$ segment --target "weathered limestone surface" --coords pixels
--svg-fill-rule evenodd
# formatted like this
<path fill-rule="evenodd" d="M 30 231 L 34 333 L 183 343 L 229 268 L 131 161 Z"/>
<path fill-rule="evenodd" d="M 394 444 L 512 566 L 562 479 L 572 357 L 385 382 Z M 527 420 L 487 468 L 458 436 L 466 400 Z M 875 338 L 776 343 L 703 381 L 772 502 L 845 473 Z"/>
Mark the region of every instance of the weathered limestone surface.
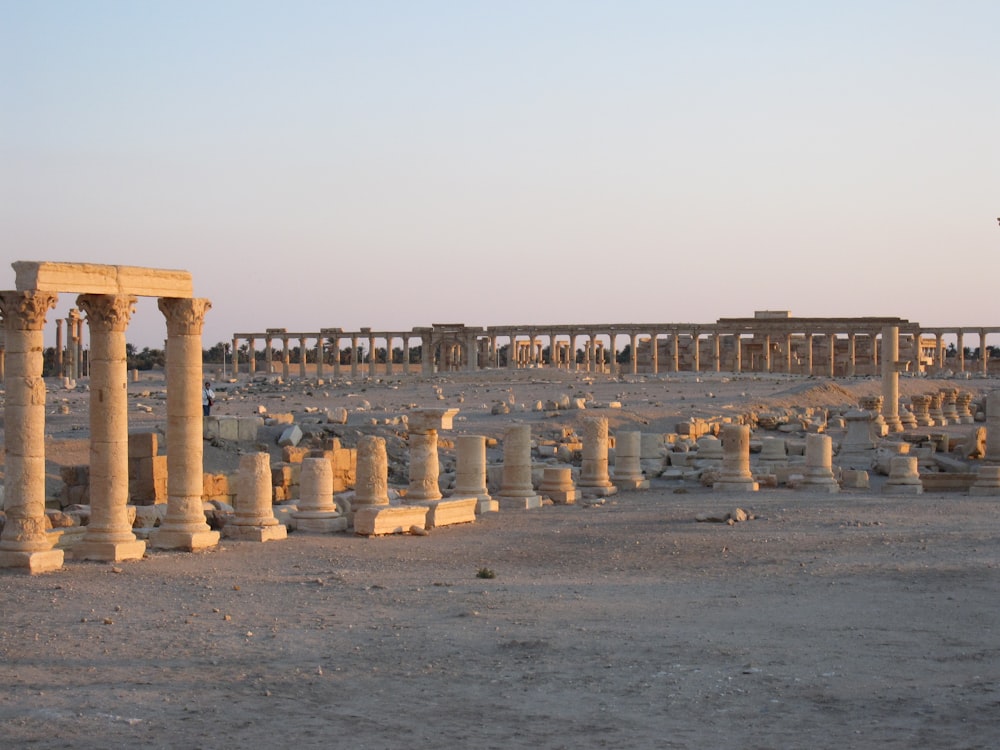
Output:
<path fill-rule="evenodd" d="M 308 457 L 303 459 L 300 477 L 300 496 L 297 510 L 292 513 L 298 532 L 328 533 L 347 530 L 347 520 L 340 512 L 333 500 L 334 492 L 333 469 L 330 461 L 324 457 Z"/>
<path fill-rule="evenodd" d="M 621 431 L 616 436 L 614 483 L 618 488 L 637 489 L 649 489 L 650 481 L 644 476 L 641 464 L 641 451 L 642 433 L 638 431 Z"/>
<path fill-rule="evenodd" d="M 614 494 L 617 490 L 610 480 L 608 468 L 609 462 L 608 455 L 609 449 L 608 418 L 598 417 L 585 419 L 583 425 L 583 454 L 580 477 L 576 485 L 582 489 L 596 489 L 607 495 Z"/>
<path fill-rule="evenodd" d="M 723 426 L 722 433 L 723 460 L 718 479 L 714 482 L 713 489 L 717 491 L 734 491 L 745 492 L 758 490 L 759 486 L 752 476 L 750 469 L 749 447 L 750 439 L 750 429 L 747 425 L 728 424 Z"/>
<path fill-rule="evenodd" d="M 16 272 L 15 285 L 17 290 L 33 290 L 53 292 L 72 292 L 90 294 L 122 295 L 126 294 L 157 297 L 189 298 L 193 296 L 193 284 L 191 275 L 188 271 L 155 269 L 142 267 L 80 263 L 17 261 L 11 264 Z"/>
<path fill-rule="evenodd" d="M 531 433 L 530 425 L 518 425 L 509 426 L 505 433 L 503 445 L 504 452 L 501 489 L 496 498 L 502 509 L 529 509 L 541 507 L 541 498 L 534 490 L 532 482 Z"/>
<path fill-rule="evenodd" d="M 355 510 L 353 523 L 354 531 L 356 535 L 373 536 L 392 534 L 408 533 L 413 526 L 424 530 L 427 526 L 427 516 L 429 512 L 429 507 L 421 505 L 379 506 L 367 505 Z"/>
<path fill-rule="evenodd" d="M 918 461 L 916 457 L 908 456 L 896 456 L 890 459 L 890 471 L 888 479 L 883 487 L 883 494 L 897 495 L 910 494 L 923 494 L 923 488 L 918 471 Z"/>
<path fill-rule="evenodd" d="M 841 490 L 832 472 L 832 439 L 827 435 L 809 434 L 806 437 L 805 468 L 802 489 L 813 491 L 836 493 Z"/>
<path fill-rule="evenodd" d="M 476 514 L 499 511 L 499 505 L 489 494 L 487 483 L 486 438 L 480 435 L 463 435 L 456 438 L 457 461 L 455 485 L 451 495 L 451 499 L 475 498 L 477 502 Z"/>
<path fill-rule="evenodd" d="M 288 529 L 275 518 L 272 505 L 270 455 L 264 452 L 243 455 L 240 460 L 234 516 L 223 528 L 223 535 L 227 538 L 259 542 L 286 539 Z"/>
<path fill-rule="evenodd" d="M 550 498 L 554 504 L 575 504 L 578 493 L 572 479 L 572 468 L 568 466 L 558 466 L 556 467 L 546 467 L 543 471 L 543 478 L 538 490 L 541 494 Z"/>

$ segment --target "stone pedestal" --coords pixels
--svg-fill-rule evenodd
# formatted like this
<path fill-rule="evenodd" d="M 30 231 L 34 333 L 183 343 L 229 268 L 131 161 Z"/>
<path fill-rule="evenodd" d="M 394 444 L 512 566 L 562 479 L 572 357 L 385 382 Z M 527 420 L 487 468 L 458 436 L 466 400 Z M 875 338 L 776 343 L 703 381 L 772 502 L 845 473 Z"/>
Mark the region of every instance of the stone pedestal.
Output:
<path fill-rule="evenodd" d="M 3 504 L 6 514 L 6 523 L 0 538 L 0 567 L 17 569 L 32 574 L 58 570 L 64 563 L 64 550 L 54 548 L 59 536 L 45 532 L 45 415 L 46 387 L 42 378 L 43 362 L 43 330 L 48 310 L 56 306 L 56 294 L 41 292 L 0 291 L 0 301 L 5 339 L 5 403 L 3 411 L 5 430 L 6 468 L 4 482 Z"/>
<path fill-rule="evenodd" d="M 767 436 L 762 439 L 762 445 L 760 454 L 758 456 L 758 464 L 762 471 L 769 473 L 780 467 L 784 467 L 788 465 L 788 459 L 785 440 L 782 438 L 771 436 Z"/>
<path fill-rule="evenodd" d="M 463 435 L 456 438 L 457 461 L 455 485 L 451 494 L 451 499 L 476 498 L 476 514 L 499 511 L 499 504 L 489 495 L 486 478 L 486 437 L 478 435 Z"/>
<path fill-rule="evenodd" d="M 929 412 L 931 398 L 925 394 L 918 394 L 911 396 L 911 407 L 918 426 L 935 426 L 934 421 Z"/>
<path fill-rule="evenodd" d="M 443 526 L 475 522 L 478 501 L 474 498 L 449 498 L 435 501 L 421 501 L 415 504 L 428 508 L 425 520 L 425 528 L 430 529 Z"/>
<path fill-rule="evenodd" d="M 760 488 L 751 473 L 749 454 L 750 430 L 748 426 L 744 425 L 727 424 L 722 427 L 722 444 L 724 457 L 718 478 L 712 486 L 715 491 L 728 491 L 741 492 L 756 491 Z"/>
<path fill-rule="evenodd" d="M 608 450 L 609 446 L 608 431 L 608 419 L 601 417 L 583 419 L 583 452 L 581 471 L 577 485 L 582 491 L 598 490 L 600 494 L 609 495 L 613 494 L 618 490 L 610 481 L 608 470 Z"/>
<path fill-rule="evenodd" d="M 973 393 L 966 391 L 960 391 L 956 397 L 956 411 L 959 424 L 974 424 L 974 417 L 970 409 L 971 402 L 973 398 Z"/>
<path fill-rule="evenodd" d="M 875 453 L 875 443 L 872 437 L 872 412 L 858 409 L 849 411 L 844 415 L 847 431 L 841 442 L 838 457 L 838 462 L 841 468 L 862 469 L 866 470 L 871 468 Z"/>
<path fill-rule="evenodd" d="M 91 337 L 90 368 L 90 483 L 91 517 L 83 538 L 70 552 L 75 559 L 118 561 L 143 558 L 147 542 L 137 539 L 132 531 L 127 509 L 128 499 L 128 466 L 127 375 L 125 331 L 137 300 L 131 295 L 84 294 L 78 297 L 78 305 L 86 314 Z"/>
<path fill-rule="evenodd" d="M 328 533 L 347 530 L 347 519 L 340 512 L 333 500 L 334 492 L 333 470 L 330 460 L 325 457 L 308 457 L 303 460 L 300 475 L 300 494 L 298 508 L 292 515 L 295 520 L 296 531 L 310 533 Z"/>
<path fill-rule="evenodd" d="M 272 504 L 272 478 L 269 453 L 261 452 L 243 455 L 240 460 L 237 482 L 237 494 L 234 502 L 235 510 L 234 517 L 223 527 L 223 537 L 258 542 L 284 539 L 287 535 L 287 528 L 278 522 L 274 516 Z"/>
<path fill-rule="evenodd" d="M 577 491 L 572 479 L 572 468 L 568 467 L 546 467 L 543 471 L 543 478 L 539 488 L 540 494 L 549 497 L 554 504 L 574 504 L 577 498 Z"/>
<path fill-rule="evenodd" d="M 617 433 L 616 438 L 614 484 L 620 489 L 649 489 L 650 481 L 644 477 L 641 465 L 641 431 L 624 431 Z"/>
<path fill-rule="evenodd" d="M 840 487 L 832 472 L 832 440 L 828 435 L 808 434 L 806 438 L 804 480 L 801 486 L 803 490 L 833 493 L 840 492 Z"/>
<path fill-rule="evenodd" d="M 933 426 L 947 426 L 948 423 L 944 415 L 942 405 L 942 397 L 940 393 L 927 394 L 928 400 L 928 411 L 930 418 L 933 422 Z"/>
<path fill-rule="evenodd" d="M 969 494 L 975 496 L 1000 496 L 1000 465 L 994 466 L 982 466 L 978 469 L 974 483 L 969 490 Z"/>
<path fill-rule="evenodd" d="M 918 471 L 918 461 L 916 457 L 904 456 L 895 456 L 890 461 L 890 470 L 889 477 L 882 490 L 883 494 L 899 495 L 923 494 L 923 488 Z"/>
<path fill-rule="evenodd" d="M 428 507 L 421 505 L 382 506 L 368 505 L 357 508 L 354 512 L 353 526 L 355 534 L 367 536 L 407 533 L 414 527 L 425 530 L 427 522 Z"/>
<path fill-rule="evenodd" d="M 696 442 L 697 450 L 695 456 L 695 460 L 700 468 L 711 468 L 721 466 L 724 456 L 721 440 L 712 435 L 702 435 Z"/>
<path fill-rule="evenodd" d="M 504 451 L 501 489 L 496 498 L 501 509 L 529 509 L 541 507 L 541 498 L 534 490 L 532 482 L 531 430 L 529 425 L 513 425 L 507 428 L 504 438 Z"/>
<path fill-rule="evenodd" d="M 211 304 L 207 299 L 173 298 L 159 298 L 157 306 L 166 319 L 167 331 L 166 355 L 167 411 L 167 513 L 161 525 L 149 534 L 150 545 L 157 548 L 195 551 L 216 546 L 220 537 L 219 532 L 210 529 L 206 521 L 203 503 L 203 424 L 202 391 L 203 383 L 201 334 L 205 315 Z"/>
<path fill-rule="evenodd" d="M 942 413 L 949 424 L 960 424 L 959 416 L 957 406 L 957 398 L 959 392 L 957 388 L 940 388 Z"/>

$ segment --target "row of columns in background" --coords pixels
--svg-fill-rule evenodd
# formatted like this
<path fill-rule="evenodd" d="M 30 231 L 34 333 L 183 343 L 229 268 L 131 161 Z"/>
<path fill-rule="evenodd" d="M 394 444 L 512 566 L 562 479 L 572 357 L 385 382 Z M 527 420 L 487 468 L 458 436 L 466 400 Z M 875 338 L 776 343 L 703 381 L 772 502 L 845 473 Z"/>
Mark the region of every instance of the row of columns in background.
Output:
<path fill-rule="evenodd" d="M 46 387 L 43 378 L 43 331 L 48 311 L 56 305 L 56 293 L 33 291 L 0 291 L 0 313 L 3 317 L 8 365 L 4 418 L 6 445 L 5 506 L 7 521 L 0 538 L 0 567 L 20 567 L 36 572 L 60 568 L 63 562 L 64 551 L 53 548 L 55 537 L 45 529 L 45 417 Z M 126 330 L 137 299 L 133 295 L 81 294 L 76 302 L 86 315 L 90 336 L 90 469 L 91 519 L 83 538 L 73 548 L 77 558 L 112 561 L 141 558 L 147 543 L 135 539 L 127 513 L 128 493 L 128 452 Z M 150 538 L 155 547 L 192 549 L 218 542 L 218 533 L 210 531 L 203 512 L 202 375 L 202 327 L 209 300 L 185 298 L 160 298 L 157 303 L 167 322 L 167 436 L 168 506 L 163 524 Z"/>
<path fill-rule="evenodd" d="M 411 338 L 421 338 L 421 373 L 431 373 L 435 369 L 433 349 L 439 349 L 439 370 L 476 370 L 483 366 L 500 367 L 500 339 L 508 339 L 506 368 L 519 369 L 544 365 L 557 368 L 604 372 L 616 368 L 615 353 L 619 336 L 628 336 L 631 357 L 625 367 L 634 374 L 640 371 L 640 344 L 648 347 L 648 370 L 654 374 L 663 372 L 702 371 L 703 341 L 709 341 L 707 370 L 720 372 L 728 359 L 728 369 L 736 374 L 745 370 L 835 376 L 837 372 L 837 342 L 847 340 L 847 351 L 842 374 L 853 377 L 861 368 L 872 374 L 879 372 L 878 333 L 849 333 L 843 338 L 835 334 L 800 334 L 804 341 L 791 332 L 779 335 L 759 334 L 753 338 L 735 333 L 709 332 L 704 339 L 697 329 L 686 334 L 673 330 L 665 339 L 657 335 L 607 333 L 535 334 L 510 333 L 468 336 L 466 340 L 448 339 L 428 344 L 427 337 L 403 333 L 263 335 L 266 372 L 273 372 L 274 340 L 283 342 L 278 356 L 283 378 L 291 375 L 289 342 L 298 339 L 300 352 L 297 374 L 306 377 L 306 341 L 315 338 L 316 377 L 323 377 L 329 364 L 334 377 L 339 377 L 346 366 L 352 378 L 360 376 L 363 363 L 359 353 L 359 343 L 367 341 L 369 355 L 365 374 L 373 378 L 377 374 L 376 343 L 383 340 L 387 354 L 382 374 L 412 374 Z M 238 372 L 240 343 L 245 340 L 253 353 L 259 336 L 246 334 L 232 338 L 234 370 Z M 911 371 L 919 371 L 921 352 L 915 334 L 909 335 Z M 986 375 L 989 359 L 985 331 L 980 331 L 979 370 Z M 958 332 L 958 370 L 965 372 L 964 335 Z M 945 362 L 942 333 L 937 333 L 936 364 L 943 369 Z M 813 362 L 818 350 L 815 339 L 823 339 L 823 372 L 818 372 Z M 341 365 L 339 345 L 344 339 L 351 342 L 348 365 Z M 402 340 L 403 363 L 392 363 L 393 341 Z M 858 361 L 858 337 L 868 338 L 866 361 Z M 668 362 L 661 363 L 658 343 L 668 341 Z M 327 362 L 326 342 L 333 342 L 336 350 L 331 363 Z M 687 336 L 687 368 L 681 360 L 683 336 Z M 577 340 L 583 336 L 583 362 L 577 362 Z M 257 365 L 255 356 L 248 357 L 247 371 L 254 375 Z M 802 361 L 795 357 L 797 343 L 804 343 Z M 547 338 L 549 352 L 547 358 L 542 340 Z"/>

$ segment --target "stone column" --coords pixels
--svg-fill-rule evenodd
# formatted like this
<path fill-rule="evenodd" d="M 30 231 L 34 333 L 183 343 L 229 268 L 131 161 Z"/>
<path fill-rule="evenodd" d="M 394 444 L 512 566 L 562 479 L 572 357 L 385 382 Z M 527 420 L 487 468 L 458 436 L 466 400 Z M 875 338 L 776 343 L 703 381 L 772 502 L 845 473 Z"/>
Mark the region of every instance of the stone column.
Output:
<path fill-rule="evenodd" d="M 325 342 L 325 338 L 321 333 L 317 338 L 315 351 L 316 363 L 316 377 L 321 380 L 324 376 Z"/>
<path fill-rule="evenodd" d="M 935 359 L 937 368 L 939 372 L 943 371 L 945 368 L 945 349 L 943 339 L 943 332 L 937 331 L 939 332 L 935 332 Z M 915 344 L 919 348 L 919 332 Z"/>
<path fill-rule="evenodd" d="M 248 374 L 252 377 L 256 371 L 256 341 L 254 337 L 250 337 L 248 340 Z"/>
<path fill-rule="evenodd" d="M 890 470 L 888 479 L 882 489 L 883 494 L 901 495 L 906 494 L 921 494 L 923 489 L 918 470 L 918 458 L 909 456 L 895 456 L 890 459 Z"/>
<path fill-rule="evenodd" d="M 808 333 L 806 338 L 807 347 L 808 351 L 807 352 L 806 363 L 807 375 L 812 376 L 814 373 L 813 369 L 814 365 L 814 357 L 813 353 L 814 345 L 814 333 Z"/>
<path fill-rule="evenodd" d="M 403 372 L 405 376 L 411 374 L 410 361 L 410 343 L 409 336 L 403 336 Z"/>
<path fill-rule="evenodd" d="M 352 512 L 356 512 L 359 508 L 369 506 L 388 506 L 390 501 L 388 495 L 388 464 L 385 438 L 367 435 L 359 438 L 357 445 L 357 461 L 355 495 L 352 504 Z"/>
<path fill-rule="evenodd" d="M 273 370 L 273 338 L 269 336 L 265 336 L 265 362 L 266 372 L 268 376 L 272 374 Z"/>
<path fill-rule="evenodd" d="M 764 345 L 763 349 L 764 357 L 764 372 L 772 372 L 771 340 L 770 335 L 766 334 L 764 337 Z"/>
<path fill-rule="evenodd" d="M 733 334 L 734 352 L 733 373 L 737 374 L 742 373 L 742 341 L 741 336 L 738 332 Z"/>
<path fill-rule="evenodd" d="M 351 352 L 350 361 L 351 375 L 352 379 L 356 379 L 358 376 L 359 367 L 358 358 L 358 336 L 350 336 L 351 344 Z"/>
<path fill-rule="evenodd" d="M 56 336 L 55 359 L 55 373 L 57 377 L 65 377 L 63 366 L 64 334 L 63 335 L 64 319 L 56 319 Z"/>
<path fill-rule="evenodd" d="M 43 332 L 47 312 L 56 305 L 57 297 L 54 293 L 25 291 L 0 291 L 0 313 L 3 317 L 6 355 L 10 360 L 5 382 L 6 398 L 4 409 L 6 468 L 4 483 L 6 522 L 0 538 L 0 567 L 23 569 L 31 574 L 60 569 L 63 564 L 64 552 L 53 548 L 58 536 L 47 534 L 45 519 L 45 416 L 46 388 L 43 378 Z"/>
<path fill-rule="evenodd" d="M 856 375 L 856 333 L 850 333 L 848 343 L 848 362 L 847 371 L 848 376 L 853 377 Z"/>
<path fill-rule="evenodd" d="M 989 352 L 987 347 L 986 338 L 986 332 L 984 329 L 980 329 L 979 333 L 980 345 L 980 358 L 981 374 L 984 376 L 988 375 Z"/>
<path fill-rule="evenodd" d="M 888 427 L 891 432 L 901 432 L 903 427 L 899 417 L 899 405 L 898 370 L 899 348 L 898 342 L 899 330 L 897 326 L 884 326 L 882 332 L 882 377 L 883 417 Z"/>
<path fill-rule="evenodd" d="M 260 542 L 285 539 L 287 535 L 287 528 L 278 522 L 273 513 L 272 500 L 272 477 L 269 454 L 265 452 L 244 454 L 240 459 L 237 482 L 237 492 L 234 503 L 235 511 L 233 518 L 223 527 L 223 535 L 227 538 Z"/>
<path fill-rule="evenodd" d="M 421 430 L 415 430 L 411 428 L 409 432 L 410 453 L 409 482 L 406 498 L 406 502 L 428 500 L 437 500 L 442 498 L 439 482 L 438 433 L 435 429 Z"/>
<path fill-rule="evenodd" d="M 81 322 L 80 312 L 75 308 L 69 310 L 66 320 L 67 326 L 68 349 L 67 376 L 74 380 L 80 377 L 80 353 L 79 348 L 80 342 L 79 325 Z"/>
<path fill-rule="evenodd" d="M 212 547 L 218 543 L 220 535 L 208 527 L 204 511 L 203 418 L 201 391 L 203 381 L 202 358 L 202 333 L 204 317 L 211 304 L 206 298 L 158 298 L 158 308 L 166 319 L 167 331 L 166 368 L 167 396 L 167 511 L 161 525 L 150 533 L 150 543 L 152 547 L 193 551 Z M 252 345 L 250 351 L 251 362 L 255 359 Z"/>
<path fill-rule="evenodd" d="M 657 331 L 653 331 L 650 337 L 650 346 L 651 368 L 652 375 L 659 375 L 658 335 Z"/>
<path fill-rule="evenodd" d="M 307 457 L 302 460 L 298 509 L 291 514 L 296 521 L 296 531 L 301 532 L 327 533 L 346 530 L 347 520 L 340 512 L 334 502 L 334 485 L 332 464 L 327 456 L 321 457 Z"/>
<path fill-rule="evenodd" d="M 306 342 L 307 340 L 304 336 L 299 338 L 299 375 L 300 379 L 305 379 L 307 375 L 307 359 Z"/>
<path fill-rule="evenodd" d="M 548 466 L 543 469 L 543 477 L 539 487 L 539 492 L 543 495 L 549 497 L 553 503 L 562 505 L 575 503 L 577 492 L 572 480 L 572 469 L 568 466 Z"/>
<path fill-rule="evenodd" d="M 721 437 L 723 452 L 723 458 L 719 476 L 713 486 L 714 491 L 737 491 L 741 492 L 756 491 L 760 488 L 754 479 L 750 470 L 750 426 L 734 424 L 726 424 L 722 426 Z"/>
<path fill-rule="evenodd" d="M 618 488 L 639 489 L 648 489 L 650 485 L 649 481 L 644 475 L 641 464 L 641 447 L 642 435 L 640 431 L 623 431 L 616 434 L 614 483 Z"/>
<path fill-rule="evenodd" d="M 608 419 L 603 417 L 583 419 L 583 439 L 581 476 L 577 484 L 581 488 L 595 488 L 608 495 L 616 493 L 616 489 L 610 480 L 608 469 L 608 451 L 609 447 L 608 430 Z"/>
<path fill-rule="evenodd" d="M 331 341 L 333 349 L 333 372 L 334 378 L 339 378 L 341 375 L 341 362 L 340 337 L 336 335 L 332 337 Z"/>
<path fill-rule="evenodd" d="M 638 373 L 638 334 L 634 332 L 630 334 L 630 371 L 633 375 Z"/>
<path fill-rule="evenodd" d="M 805 465 L 803 489 L 814 491 L 837 493 L 840 489 L 832 471 L 832 440 L 828 435 L 806 434 Z"/>
<path fill-rule="evenodd" d="M 696 374 L 700 372 L 700 332 L 696 330 L 691 333 L 693 348 L 692 370 Z"/>
<path fill-rule="evenodd" d="M 282 345 L 281 359 L 282 369 L 282 378 L 286 383 L 290 378 L 290 360 L 289 339 L 286 335 L 281 337 Z"/>
<path fill-rule="evenodd" d="M 375 378 L 377 373 L 376 370 L 377 361 L 376 342 L 376 338 L 374 334 L 370 334 L 368 339 L 369 343 L 369 352 L 368 375 L 371 378 Z"/>
<path fill-rule="evenodd" d="M 828 335 L 828 367 L 829 365 L 828 374 L 830 378 L 834 378 L 836 374 L 836 343 L 837 339 L 836 334 L 832 333 Z"/>
<path fill-rule="evenodd" d="M 117 561 L 143 558 L 147 542 L 135 538 L 128 515 L 128 450 L 126 330 L 137 299 L 130 295 L 83 294 L 78 297 L 77 304 L 86 314 L 91 343 L 90 372 L 90 481 L 91 517 L 82 539 L 72 548 L 72 555 L 78 559 Z"/>
<path fill-rule="evenodd" d="M 519 424 L 508 427 L 505 432 L 503 444 L 503 464 L 501 489 L 496 499 L 501 509 L 528 509 L 541 507 L 541 497 L 535 493 L 532 481 L 531 432 L 530 425 Z"/>
<path fill-rule="evenodd" d="M 959 369 L 960 374 L 965 372 L 964 334 L 962 330 L 957 330 L 957 340 L 956 344 Z"/>
<path fill-rule="evenodd" d="M 679 334 L 677 331 L 673 331 L 671 335 L 671 360 L 672 358 L 671 366 L 672 372 L 676 373 L 679 372 Z"/>
<path fill-rule="evenodd" d="M 456 438 L 457 460 L 455 485 L 451 497 L 456 499 L 473 498 L 477 499 L 476 514 L 480 514 L 499 510 L 499 504 L 489 495 L 486 478 L 486 437 L 478 435 L 463 435 Z"/>
<path fill-rule="evenodd" d="M 1000 465 L 1000 390 L 994 390 L 987 394 L 985 401 L 985 424 L 987 432 L 986 441 L 986 453 L 983 460 L 983 464 Z"/>

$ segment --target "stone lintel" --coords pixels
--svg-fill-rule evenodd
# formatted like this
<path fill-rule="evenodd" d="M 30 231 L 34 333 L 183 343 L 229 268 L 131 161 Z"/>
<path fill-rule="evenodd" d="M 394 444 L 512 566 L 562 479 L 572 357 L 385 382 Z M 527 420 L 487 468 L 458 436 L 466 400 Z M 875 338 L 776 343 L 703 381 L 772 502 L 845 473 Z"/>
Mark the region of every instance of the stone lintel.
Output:
<path fill-rule="evenodd" d="M 86 294 L 132 295 L 154 297 L 187 298 L 193 297 L 192 275 L 186 271 L 127 266 L 80 263 L 17 261 L 11 264 L 16 273 L 15 284 L 18 291 L 72 292 Z"/>
<path fill-rule="evenodd" d="M 449 409 L 419 409 L 410 414 L 408 418 L 408 430 L 417 432 L 424 431 L 452 429 L 454 416 L 460 411 L 457 407 Z"/>

